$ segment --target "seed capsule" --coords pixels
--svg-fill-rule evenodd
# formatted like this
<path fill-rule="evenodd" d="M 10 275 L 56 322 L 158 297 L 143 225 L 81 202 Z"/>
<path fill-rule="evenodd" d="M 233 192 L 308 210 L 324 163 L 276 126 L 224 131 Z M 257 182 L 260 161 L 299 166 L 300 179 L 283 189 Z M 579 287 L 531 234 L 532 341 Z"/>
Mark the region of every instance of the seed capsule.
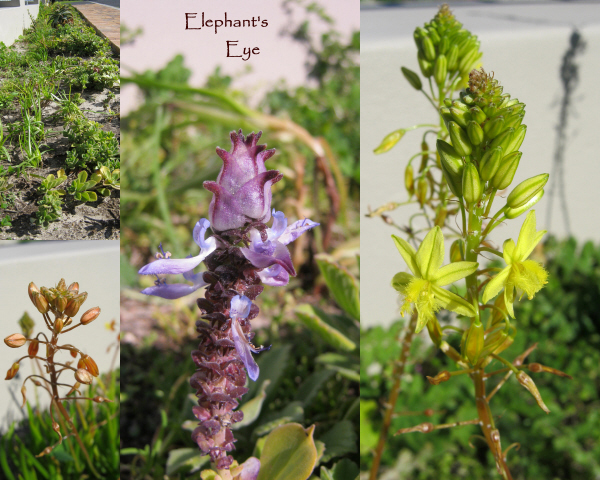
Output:
<path fill-rule="evenodd" d="M 463 174 L 462 190 L 464 199 L 466 200 L 468 204 L 472 204 L 476 203 L 481 199 L 483 192 L 482 184 L 480 178 L 477 168 L 473 163 L 468 163 L 465 167 Z"/>
<path fill-rule="evenodd" d="M 413 169 L 411 164 L 408 164 L 405 170 L 404 181 L 405 179 L 405 187 L 408 193 L 409 197 L 410 197 L 414 194 L 415 190 L 414 183 L 414 178 Z"/>
<path fill-rule="evenodd" d="M 465 344 L 465 355 L 471 364 L 471 365 L 475 365 L 479 359 L 479 358 L 484 346 L 484 328 L 481 322 L 477 323 L 473 322 L 471 325 L 467 334 L 467 338 Z"/>
<path fill-rule="evenodd" d="M 428 78 L 432 75 L 433 71 L 433 64 L 428 60 L 425 57 L 420 51 L 417 56 L 420 69 L 424 77 Z"/>
<path fill-rule="evenodd" d="M 30 342 L 28 349 L 28 355 L 32 358 L 36 356 L 39 350 L 39 342 L 36 338 Z"/>
<path fill-rule="evenodd" d="M 99 315 L 101 311 L 100 307 L 95 307 L 91 309 L 90 309 L 83 314 L 80 320 L 80 324 L 86 325 L 90 323 L 96 319 Z"/>
<path fill-rule="evenodd" d="M 21 334 L 17 333 L 5 337 L 4 342 L 8 347 L 13 348 L 18 348 L 22 346 L 26 343 L 27 340 L 25 336 Z"/>
<path fill-rule="evenodd" d="M 9 370 L 7 372 L 7 376 L 6 374 L 5 380 L 9 380 L 15 377 L 19 369 L 19 363 L 13 363 L 13 364 Z"/>
<path fill-rule="evenodd" d="M 85 384 L 91 384 L 93 380 L 93 376 L 85 369 L 81 368 L 78 368 L 74 375 L 76 380 L 80 383 Z"/>
<path fill-rule="evenodd" d="M 409 69 L 405 67 L 401 67 L 401 70 L 403 74 L 412 87 L 419 91 L 422 89 L 422 83 L 420 78 L 416 73 Z"/>
<path fill-rule="evenodd" d="M 517 208 L 509 208 L 505 211 L 505 215 L 508 219 L 512 219 L 516 218 L 531 208 L 542 198 L 544 194 L 544 190 L 542 189 L 533 197 L 529 201 L 523 205 Z"/>
<path fill-rule="evenodd" d="M 502 147 L 496 147 L 496 148 L 488 150 L 484 155 L 480 163 L 480 168 L 481 178 L 486 182 L 492 178 L 496 173 L 499 169 L 501 160 L 503 157 Z"/>
<path fill-rule="evenodd" d="M 455 196 L 462 197 L 462 182 L 464 163 L 462 159 L 451 145 L 443 140 L 439 139 L 436 144 L 437 149 L 440 159 L 443 174 L 450 189 Z"/>

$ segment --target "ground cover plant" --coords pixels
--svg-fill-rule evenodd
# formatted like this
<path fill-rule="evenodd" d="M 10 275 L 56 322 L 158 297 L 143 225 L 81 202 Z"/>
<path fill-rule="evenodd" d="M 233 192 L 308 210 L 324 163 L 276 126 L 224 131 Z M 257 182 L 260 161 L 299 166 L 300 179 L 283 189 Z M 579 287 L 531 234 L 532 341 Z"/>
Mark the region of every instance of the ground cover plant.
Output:
<path fill-rule="evenodd" d="M 76 328 L 99 328 L 98 322 L 89 327 L 100 315 L 101 307 L 93 307 L 81 314 L 79 320 L 74 320 L 87 298 L 87 292 L 79 292 L 79 284 L 75 282 L 68 286 L 62 278 L 55 287 L 39 289 L 32 281 L 27 289 L 31 302 L 42 316 L 48 335 L 42 331 L 34 336 L 35 322 L 26 312 L 19 322 L 22 333 L 14 333 L 4 339 L 5 346 L 15 349 L 27 346 L 25 354 L 16 360 L 8 370 L 5 380 L 22 381 L 21 392 L 23 400 L 21 408 L 27 406 L 28 418 L 21 422 L 12 423 L 1 438 L 0 469 L 6 479 L 25 478 L 116 478 L 118 474 L 118 390 L 118 374 L 115 370 L 101 378 L 95 360 L 71 343 L 64 343 L 64 335 Z M 52 400 L 47 411 L 36 407 L 34 412 L 28 400 L 33 397 L 37 400 L 44 390 Z M 21 364 L 28 361 L 32 363 L 33 373 L 23 379 L 17 376 Z M 112 346 L 114 351 L 113 365 L 119 352 L 118 341 Z M 114 320 L 111 325 L 114 331 Z"/>
<path fill-rule="evenodd" d="M 133 287 L 122 294 L 123 337 L 130 342 L 124 349 L 121 478 L 239 478 L 241 468 L 248 478 L 355 479 L 358 475 L 358 262 L 357 257 L 358 151 L 347 146 L 358 141 L 357 115 L 344 110 L 349 104 L 355 113 L 358 108 L 357 35 L 346 44 L 331 30 L 322 43 L 303 38 L 315 51 L 310 60 L 320 87 L 293 89 L 282 86 L 267 94 L 259 111 L 248 108 L 244 93 L 233 89 L 234 80 L 216 71 L 204 87 L 191 87 L 181 56 L 174 59 L 164 70 L 127 77 L 144 91 L 145 102 L 124 120 L 123 152 L 125 189 L 123 204 L 122 283 Z M 218 212 L 218 199 L 210 209 L 212 193 L 228 186 L 227 173 L 218 174 L 231 151 L 230 134 L 238 153 L 246 150 L 242 145 L 269 144 L 254 151 L 268 161 L 258 172 L 272 181 L 269 215 L 248 224 L 230 226 L 230 218 Z M 231 452 L 210 438 L 219 428 L 206 426 L 207 391 L 200 388 L 206 353 L 212 337 L 227 346 L 237 390 L 228 392 L 240 405 L 232 410 L 230 402 L 215 418 L 230 414 L 232 435 L 222 433 L 227 444 L 235 439 Z M 169 278 L 166 284 L 139 275 L 164 265 L 170 269 L 190 253 L 196 255 L 190 262 L 204 262 L 210 273 L 185 271 L 185 284 Z M 300 452 L 302 471 L 278 477 L 269 459 Z M 255 254 L 262 244 L 261 229 L 278 251 L 274 256 L 283 263 L 265 265 Z M 287 227 L 308 228 L 292 242 L 280 228 L 288 217 Z M 197 290 L 194 295 L 174 300 L 141 296 L 141 290 L 170 298 Z M 277 451 L 283 436 L 295 445 L 288 454 Z M 203 297 L 203 280 L 216 280 Z M 251 346 L 244 341 L 251 324 L 254 335 Z M 241 267 L 249 275 L 236 282 L 230 275 L 239 275 Z M 162 241 L 161 260 L 151 262 Z M 242 256 L 245 241 L 252 259 Z M 271 348 L 250 358 L 262 346 Z M 236 242 L 234 229 L 243 236 Z M 341 85 L 348 95 L 338 95 Z"/>
<path fill-rule="evenodd" d="M 39 16 L 11 48 L 0 43 L 0 216 L 1 221 L 0 238 L 61 239 L 119 239 L 119 146 L 120 130 L 119 107 L 119 59 L 114 57 L 107 41 L 97 35 L 71 6 L 57 3 L 51 6 L 41 5 Z M 110 189 L 97 189 L 94 195 L 83 195 L 75 184 L 83 173 L 89 176 L 101 175 L 100 169 L 108 169 L 113 179 Z"/>
<path fill-rule="evenodd" d="M 495 474 L 503 479 L 532 478 L 538 475 L 515 476 L 512 463 L 522 466 L 529 462 L 509 421 L 519 415 L 527 423 L 539 420 L 539 409 L 552 416 L 557 408 L 557 399 L 541 395 L 536 383 L 549 374 L 557 376 L 553 383 L 562 385 L 574 379 L 555 365 L 554 351 L 546 349 L 546 342 L 524 344 L 521 337 L 527 328 L 515 308 L 524 297 L 531 301 L 549 281 L 538 246 L 547 231 L 537 229 L 535 210 L 530 210 L 543 196 L 548 174 L 541 173 L 509 189 L 521 159 L 520 148 L 526 136 L 525 104 L 510 95 L 495 76 L 480 68 L 482 55 L 477 37 L 463 28 L 445 4 L 431 21 L 415 30 L 414 36 L 421 75 L 402 66 L 402 73 L 412 88 L 423 94 L 436 111 L 435 122 L 396 130 L 385 137 L 374 153 L 387 153 L 411 130 L 423 129 L 421 149 L 407 161 L 404 183 L 408 201 L 420 210 L 404 226 L 387 219 L 397 232 L 392 238 L 406 266 L 391 279 L 391 286 L 399 292 L 400 313 L 408 318 L 401 335 L 396 331 L 399 347 L 388 341 L 376 330 L 364 333 L 364 384 L 377 388 L 369 377 L 384 378 L 377 369 L 377 340 L 385 357 L 392 349 L 396 355 L 388 380 L 391 384 L 377 420 L 379 433 L 371 423 L 379 406 L 365 395 L 362 412 L 365 429 L 363 466 L 368 465 L 368 479 L 380 479 L 380 465 L 396 464 L 381 476 L 404 474 L 403 479 L 426 470 L 412 464 L 395 447 L 400 442 L 419 442 L 419 433 L 434 436 L 447 429 L 454 429 L 446 438 L 450 449 L 461 449 L 460 441 L 478 449 L 478 459 L 460 457 L 465 463 L 451 462 L 430 452 L 430 460 L 443 462 L 430 469 L 438 477 L 446 469 L 465 478 L 487 478 Z M 445 360 L 437 371 L 415 372 L 420 389 L 420 412 L 404 408 L 412 404 L 405 374 L 416 335 L 424 329 Z M 496 227 L 515 220 L 522 225 L 518 238 L 504 240 L 499 250 Z M 470 392 L 470 401 L 455 405 L 443 392 L 453 387 Z M 519 404 L 510 401 L 511 411 L 501 400 L 520 383 Z M 386 213 L 403 205 L 391 203 L 369 214 L 386 218 Z M 403 419 L 403 427 L 391 430 L 400 415 L 421 416 L 420 421 Z M 551 441 L 538 432 L 528 451 Z M 444 239 L 452 239 L 449 264 L 444 265 Z M 423 393 L 424 377 L 435 388 Z M 465 278 L 466 288 L 456 283 Z M 443 416 L 450 409 L 453 415 Z"/>

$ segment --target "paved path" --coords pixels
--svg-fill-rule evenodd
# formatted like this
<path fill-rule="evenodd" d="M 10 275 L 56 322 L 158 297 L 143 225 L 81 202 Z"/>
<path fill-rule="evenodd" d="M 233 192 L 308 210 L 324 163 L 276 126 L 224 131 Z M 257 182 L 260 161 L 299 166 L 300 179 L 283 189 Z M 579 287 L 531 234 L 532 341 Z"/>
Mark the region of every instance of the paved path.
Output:
<path fill-rule="evenodd" d="M 110 43 L 113 50 L 116 54 L 120 54 L 120 10 L 113 7 L 91 3 L 73 5 L 94 28 L 102 37 L 107 38 Z"/>

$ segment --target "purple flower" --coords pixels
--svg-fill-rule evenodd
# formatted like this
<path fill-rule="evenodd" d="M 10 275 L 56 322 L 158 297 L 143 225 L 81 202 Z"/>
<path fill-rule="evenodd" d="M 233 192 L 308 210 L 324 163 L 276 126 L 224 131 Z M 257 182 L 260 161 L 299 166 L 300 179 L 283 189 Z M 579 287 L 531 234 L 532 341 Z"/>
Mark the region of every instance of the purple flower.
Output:
<path fill-rule="evenodd" d="M 249 297 L 237 295 L 232 298 L 230 310 L 232 338 L 234 342 L 236 350 L 246 369 L 251 380 L 256 381 L 259 375 L 259 368 L 252 356 L 251 352 L 257 353 L 261 350 L 252 346 L 246 337 L 239 322 L 239 319 L 244 319 L 248 317 L 252 303 Z"/>
<path fill-rule="evenodd" d="M 232 151 L 228 152 L 220 148 L 215 149 L 224 162 L 216 182 L 205 181 L 203 185 L 208 190 L 214 194 L 209 207 L 209 218 L 214 230 L 219 232 L 242 227 L 249 222 L 267 222 L 270 218 L 271 201 L 272 195 L 270 187 L 284 176 L 277 170 L 266 171 L 265 161 L 275 153 L 275 149 L 265 150 L 267 145 L 256 145 L 262 132 L 244 137 L 241 130 L 237 133 L 231 132 Z"/>
<path fill-rule="evenodd" d="M 266 229 L 267 239 L 264 243 L 257 229 L 251 229 L 250 236 L 251 242 L 249 248 L 241 248 L 241 252 L 254 266 L 263 269 L 258 272 L 263 283 L 273 286 L 283 286 L 289 282 L 289 275 L 295 276 L 296 274 L 289 252 L 286 246 L 307 231 L 319 224 L 308 219 L 300 220 L 288 227 L 284 213 L 273 210 L 273 222 L 272 227 Z"/>
<path fill-rule="evenodd" d="M 138 272 L 144 275 L 175 274 L 183 273 L 185 279 L 192 282 L 194 285 L 182 284 L 166 284 L 164 280 L 159 279 L 155 282 L 155 286 L 144 289 L 142 293 L 149 295 L 157 296 L 168 299 L 175 299 L 192 293 L 207 284 L 203 279 L 203 273 L 193 274 L 192 270 L 217 248 L 215 237 L 205 238 L 207 230 L 210 226 L 210 222 L 205 219 L 201 219 L 196 224 L 193 231 L 193 239 L 200 248 L 200 254 L 194 257 L 190 255 L 185 259 L 173 259 L 169 258 L 169 254 L 162 254 L 162 258 L 143 267 Z"/>

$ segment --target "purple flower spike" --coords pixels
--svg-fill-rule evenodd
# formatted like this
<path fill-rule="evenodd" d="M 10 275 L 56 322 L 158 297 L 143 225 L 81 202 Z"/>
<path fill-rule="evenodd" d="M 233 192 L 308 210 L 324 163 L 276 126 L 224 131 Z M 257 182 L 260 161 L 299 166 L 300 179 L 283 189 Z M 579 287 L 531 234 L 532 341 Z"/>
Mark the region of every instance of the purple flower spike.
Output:
<path fill-rule="evenodd" d="M 193 269 L 198 265 L 209 255 L 216 249 L 216 240 L 213 236 L 205 240 L 206 231 L 211 225 L 209 221 L 205 219 L 200 219 L 194 227 L 193 236 L 194 240 L 201 249 L 200 254 L 194 257 L 189 257 L 185 259 L 179 259 L 163 258 L 144 266 L 139 270 L 139 274 L 148 275 L 171 274 L 178 274 L 187 272 Z"/>
<path fill-rule="evenodd" d="M 237 295 L 232 298 L 231 302 L 230 315 L 232 324 L 231 331 L 236 350 L 246 369 L 251 380 L 256 381 L 259 375 L 259 368 L 252 356 L 252 352 L 257 350 L 251 346 L 244 333 L 239 322 L 240 318 L 245 319 L 249 314 L 252 303 L 248 297 Z"/>
<path fill-rule="evenodd" d="M 267 241 L 263 242 L 259 232 L 254 229 L 250 232 L 250 238 L 251 242 L 249 248 L 240 248 L 243 255 L 256 267 L 263 269 L 259 274 L 261 278 L 266 284 L 270 284 L 263 279 L 265 278 L 272 277 L 271 282 L 278 282 L 274 285 L 284 285 L 288 282 L 282 283 L 283 277 L 280 270 L 273 269 L 268 271 L 264 270 L 276 264 L 285 269 L 286 273 L 295 277 L 296 273 L 289 252 L 286 246 L 305 232 L 319 224 L 308 219 L 298 221 L 288 227 L 286 218 L 283 213 L 273 210 L 273 223 L 272 227 L 266 229 L 267 237 Z M 278 281 L 273 278 L 279 276 Z"/>
<path fill-rule="evenodd" d="M 214 229 L 219 232 L 242 227 L 248 222 L 266 222 L 270 219 L 271 199 L 271 186 L 284 176 L 277 170 L 266 171 L 265 161 L 275 153 L 275 149 L 265 150 L 267 145 L 256 145 L 262 132 L 244 137 L 241 130 L 237 133 L 231 132 L 232 151 L 228 152 L 220 148 L 216 150 L 224 162 L 216 182 L 207 181 L 203 184 L 206 189 L 214 194 L 209 207 L 209 218 Z"/>
<path fill-rule="evenodd" d="M 241 465 L 242 471 L 239 477 L 239 480 L 257 480 L 260 469 L 260 461 L 255 457 L 250 457 Z"/>
<path fill-rule="evenodd" d="M 259 271 L 258 274 L 263 284 L 270 286 L 286 286 L 289 282 L 289 274 L 280 264 L 276 264 Z"/>

